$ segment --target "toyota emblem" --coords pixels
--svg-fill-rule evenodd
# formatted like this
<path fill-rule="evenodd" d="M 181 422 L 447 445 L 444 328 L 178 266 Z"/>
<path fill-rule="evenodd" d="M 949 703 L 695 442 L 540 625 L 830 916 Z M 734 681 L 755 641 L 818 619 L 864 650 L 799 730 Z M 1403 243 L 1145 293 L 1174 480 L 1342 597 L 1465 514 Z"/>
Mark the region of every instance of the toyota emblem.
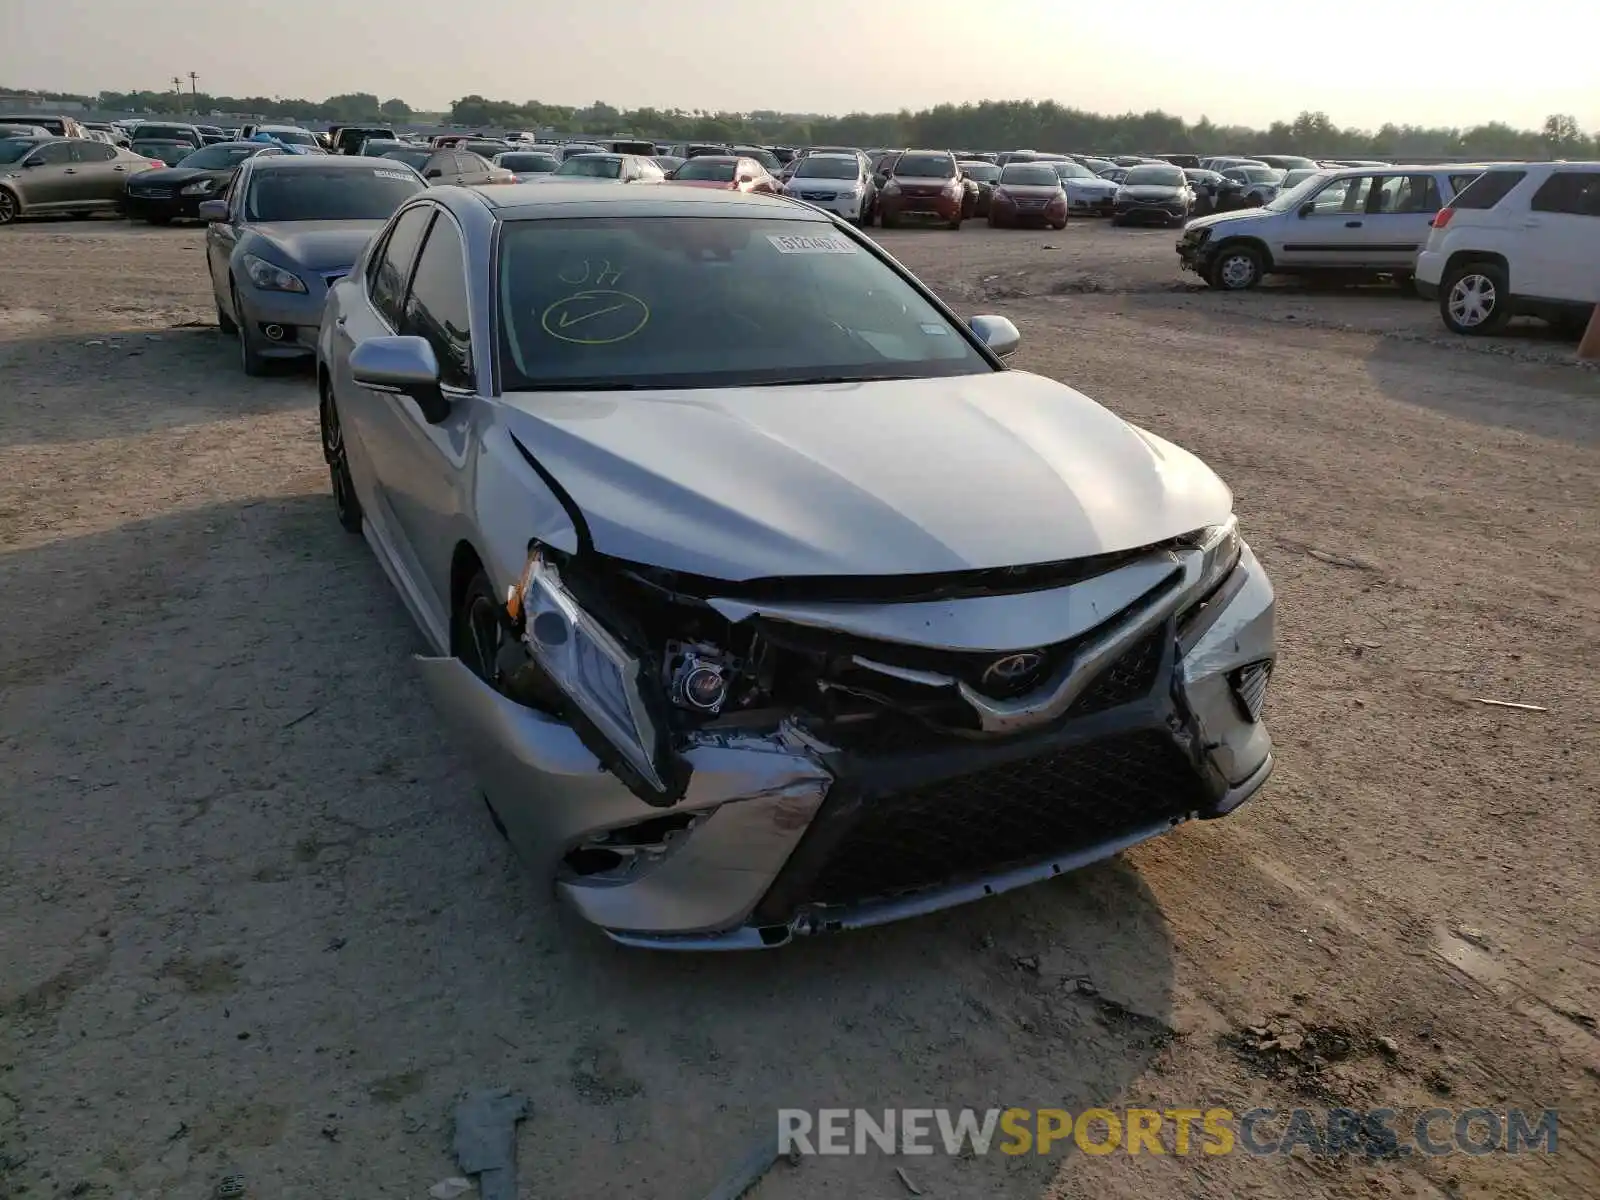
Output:
<path fill-rule="evenodd" d="M 1037 672 L 1044 660 L 1044 656 L 1037 652 L 1020 652 L 1002 657 L 991 664 L 984 673 L 983 682 L 987 685 L 999 685 L 1003 687 L 1014 687 L 1022 683 Z"/>

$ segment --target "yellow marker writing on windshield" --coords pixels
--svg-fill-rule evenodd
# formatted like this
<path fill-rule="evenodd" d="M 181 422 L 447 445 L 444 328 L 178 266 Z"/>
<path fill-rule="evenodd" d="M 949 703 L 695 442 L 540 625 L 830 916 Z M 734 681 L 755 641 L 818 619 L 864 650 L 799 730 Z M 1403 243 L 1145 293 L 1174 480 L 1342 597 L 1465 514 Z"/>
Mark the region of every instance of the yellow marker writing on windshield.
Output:
<path fill-rule="evenodd" d="M 554 301 L 541 313 L 541 327 L 551 336 L 559 340 L 580 345 L 606 345 L 628 340 L 644 328 L 650 319 L 650 309 L 644 301 L 629 293 L 606 289 L 587 289 Z"/>

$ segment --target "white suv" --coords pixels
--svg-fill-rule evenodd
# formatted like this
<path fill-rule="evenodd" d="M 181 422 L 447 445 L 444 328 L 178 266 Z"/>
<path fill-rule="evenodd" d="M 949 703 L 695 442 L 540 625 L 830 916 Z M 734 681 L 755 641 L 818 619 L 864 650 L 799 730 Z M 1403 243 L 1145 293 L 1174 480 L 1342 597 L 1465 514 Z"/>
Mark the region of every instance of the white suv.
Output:
<path fill-rule="evenodd" d="M 1399 279 L 1410 278 L 1418 251 L 1427 240 L 1434 215 L 1484 170 L 1484 166 L 1452 164 L 1445 166 L 1364 167 L 1317 172 L 1259 207 L 1213 214 L 1189 221 L 1176 247 L 1183 267 L 1199 274 L 1215 289 L 1238 290 L 1256 287 L 1267 273 L 1302 274 L 1321 272 L 1392 275 Z"/>
<path fill-rule="evenodd" d="M 1499 332 L 1513 315 L 1533 315 L 1560 326 L 1581 330 L 1600 300 L 1600 163 L 1555 162 L 1502 165 L 1485 172 L 1436 215 L 1425 247 L 1417 257 L 1416 284 L 1421 295 L 1438 299 L 1445 326 L 1460 334 L 1485 335 Z"/>

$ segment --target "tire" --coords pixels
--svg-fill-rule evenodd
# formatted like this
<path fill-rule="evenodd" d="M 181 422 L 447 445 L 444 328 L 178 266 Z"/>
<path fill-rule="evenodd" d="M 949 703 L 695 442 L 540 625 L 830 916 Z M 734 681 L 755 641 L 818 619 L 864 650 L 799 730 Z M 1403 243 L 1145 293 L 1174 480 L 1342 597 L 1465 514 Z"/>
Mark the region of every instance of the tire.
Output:
<path fill-rule="evenodd" d="M 986 218 L 988 226 L 992 229 L 997 229 L 1001 227 L 999 222 L 992 211 Z"/>
<path fill-rule="evenodd" d="M 1444 325 L 1455 333 L 1468 336 L 1491 336 L 1503 330 L 1511 316 L 1509 282 L 1504 270 L 1495 264 L 1480 261 L 1463 263 L 1447 273 L 1440 287 L 1439 308 Z"/>
<path fill-rule="evenodd" d="M 219 332 L 224 336 L 236 336 L 239 332 L 238 327 L 234 320 L 223 311 L 219 301 L 214 301 L 216 310 Z"/>
<path fill-rule="evenodd" d="M 154 226 L 168 226 L 172 221 L 173 217 L 164 215 L 150 215 L 145 218 L 148 224 Z"/>
<path fill-rule="evenodd" d="M 321 395 L 319 411 L 323 454 L 330 472 L 330 485 L 339 524 L 347 533 L 358 534 L 362 532 L 363 517 L 361 505 L 355 489 L 349 467 L 346 445 L 330 385 L 324 382 L 321 387 Z"/>
<path fill-rule="evenodd" d="M 1206 272 L 1206 281 L 1214 289 L 1235 291 L 1253 289 L 1260 284 L 1264 275 L 1264 266 L 1260 251 L 1244 243 L 1223 248 L 1215 257 Z"/>
<path fill-rule="evenodd" d="M 1068 222 L 1064 220 L 1052 223 L 1051 228 L 1056 231 L 1064 231 L 1067 227 Z"/>
<path fill-rule="evenodd" d="M 451 650 L 481 681 L 498 688 L 498 673 L 496 662 L 503 633 L 497 617 L 503 602 L 496 597 L 486 574 L 480 569 L 469 581 L 451 618 Z"/>
<path fill-rule="evenodd" d="M 1398 272 L 1393 275 L 1393 281 L 1403 296 L 1410 297 L 1417 296 L 1415 277 L 1412 272 Z"/>
<path fill-rule="evenodd" d="M 959 231 L 963 223 L 963 218 L 958 216 L 948 223 L 948 228 L 952 231 Z"/>
<path fill-rule="evenodd" d="M 881 215 L 880 220 L 881 224 L 884 229 L 891 229 L 899 227 L 899 220 L 898 215 L 886 212 Z"/>
<path fill-rule="evenodd" d="M 1122 227 L 1126 224 L 1125 219 L 1121 216 L 1113 214 L 1110 219 L 1110 225 L 1113 227 Z"/>
<path fill-rule="evenodd" d="M 14 194 L 6 188 L 0 188 L 0 226 L 8 225 L 15 221 L 20 214 L 20 206 Z"/>
<path fill-rule="evenodd" d="M 264 376 L 268 370 L 268 360 L 256 350 L 246 321 L 240 320 L 236 323 L 236 328 L 240 350 L 240 364 L 243 371 L 247 376 L 256 377 Z M 234 310 L 243 318 L 243 310 L 239 300 L 236 287 L 230 287 Z"/>

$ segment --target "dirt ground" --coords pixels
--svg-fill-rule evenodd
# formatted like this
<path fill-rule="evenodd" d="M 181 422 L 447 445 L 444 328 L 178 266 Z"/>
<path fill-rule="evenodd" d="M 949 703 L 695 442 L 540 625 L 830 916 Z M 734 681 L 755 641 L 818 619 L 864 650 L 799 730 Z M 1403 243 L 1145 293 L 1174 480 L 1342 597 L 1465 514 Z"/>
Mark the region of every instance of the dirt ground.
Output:
<path fill-rule="evenodd" d="M 1171 235 L 1080 223 L 1063 233 L 902 231 L 884 241 L 964 312 L 1005 312 L 1024 330 L 1019 366 L 1060 378 L 1209 461 L 1235 488 L 1244 531 L 1276 581 L 1282 660 L 1267 707 L 1280 761 L 1267 790 L 1229 820 L 1190 828 L 1079 875 L 932 918 L 750 956 L 674 957 L 619 950 L 551 903 L 500 840 L 410 666 L 420 641 L 370 553 L 335 526 L 306 374 L 247 380 L 215 327 L 197 229 L 136 229 L 111 220 L 20 225 L 0 232 L 0 1068 L 0 1196 L 199 1200 L 237 1171 L 257 1198 L 419 1197 L 456 1170 L 449 1149 L 454 1098 L 471 1085 L 509 1084 L 532 1100 L 518 1143 L 524 1197 L 703 1197 L 784 1107 L 1230 1107 L 1560 1108 L 1558 1153 L 1379 1160 L 1229 1156 L 821 1157 L 777 1166 L 758 1190 L 763 1199 L 908 1196 L 895 1165 L 929 1198 L 1574 1197 L 1600 1195 L 1600 894 L 1595 855 L 1600 816 L 1600 373 L 1573 364 L 1573 346 L 1530 328 L 1487 344 L 1449 337 L 1431 305 L 1379 288 L 1282 287 L 1218 297 L 1177 272 Z M 1548 712 L 1485 706 L 1479 698 L 1539 704 Z"/>

